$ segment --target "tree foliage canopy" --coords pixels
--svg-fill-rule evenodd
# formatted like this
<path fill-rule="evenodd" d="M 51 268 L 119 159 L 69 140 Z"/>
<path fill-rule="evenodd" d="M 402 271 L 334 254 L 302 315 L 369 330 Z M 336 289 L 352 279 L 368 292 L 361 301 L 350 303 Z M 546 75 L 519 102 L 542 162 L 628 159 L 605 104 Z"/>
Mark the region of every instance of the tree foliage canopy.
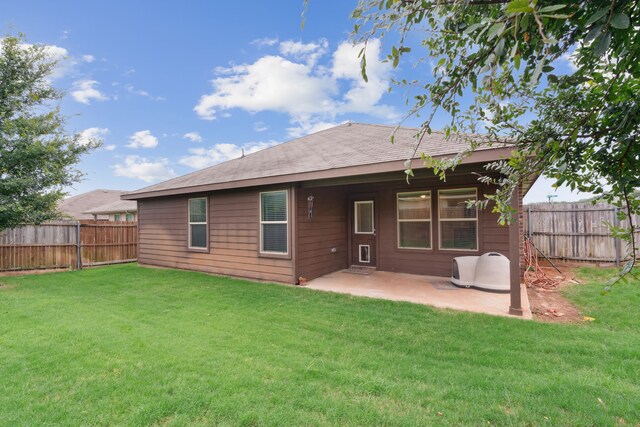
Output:
<path fill-rule="evenodd" d="M 82 155 L 96 147 L 98 143 L 81 144 L 78 135 L 68 135 L 64 129 L 65 121 L 57 105 L 51 105 L 63 95 L 53 87 L 48 79 L 57 63 L 47 54 L 46 46 L 27 45 L 21 37 L 8 36 L 0 41 L 0 230 L 26 223 L 38 223 L 58 217 L 57 203 L 65 195 L 63 188 L 78 181 L 82 174 L 74 167 Z"/>
<path fill-rule="evenodd" d="M 504 178 L 496 179 L 501 188 L 493 198 L 504 222 L 511 218 L 510 199 L 513 189 L 531 174 L 544 174 L 573 189 L 597 194 L 604 200 L 626 208 L 626 213 L 639 212 L 640 202 L 634 190 L 640 187 L 640 145 L 638 141 L 640 126 L 640 43 L 638 2 L 627 0 L 540 1 L 532 0 L 361 0 L 352 15 L 356 22 L 352 36 L 356 42 L 365 42 L 373 37 L 387 40 L 388 60 L 396 67 L 404 60 L 416 60 L 420 70 L 433 63 L 430 75 L 415 81 L 395 81 L 397 85 L 411 87 L 414 102 L 409 114 L 421 116 L 423 120 L 421 133 L 430 133 L 432 120 L 438 110 L 448 113 L 450 120 L 444 132 L 461 134 L 484 133 L 487 139 L 469 141 L 474 149 L 479 144 L 513 143 L 519 154 L 508 161 L 497 162 L 488 166 L 488 170 L 500 172 Z M 425 159 L 441 174 L 454 164 Z M 557 72 L 559 61 L 569 61 L 573 70 Z M 366 80 L 366 59 L 364 49 L 361 53 L 363 76 Z M 425 51 L 416 53 L 416 44 Z"/>

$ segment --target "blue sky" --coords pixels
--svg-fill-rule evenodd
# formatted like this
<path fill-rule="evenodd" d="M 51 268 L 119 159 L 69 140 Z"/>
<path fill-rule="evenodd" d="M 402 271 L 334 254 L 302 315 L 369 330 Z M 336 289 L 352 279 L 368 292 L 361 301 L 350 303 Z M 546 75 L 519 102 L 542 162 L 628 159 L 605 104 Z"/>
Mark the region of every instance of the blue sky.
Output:
<path fill-rule="evenodd" d="M 166 1 L 104 2 L 68 1 L 23 1 L 4 4 L 1 24 L 4 33 L 24 32 L 29 42 L 50 45 L 51 54 L 62 60 L 52 83 L 67 93 L 61 104 L 62 112 L 69 117 L 68 130 L 104 140 L 103 147 L 85 157 L 80 166 L 86 174 L 85 180 L 68 190 L 72 194 L 99 188 L 131 190 L 239 156 L 241 149 L 251 152 L 348 120 L 375 123 L 396 124 L 406 110 L 404 91 L 387 92 L 390 77 L 414 78 L 428 69 L 417 70 L 407 65 L 395 70 L 377 60 L 385 48 L 375 41 L 368 47 L 369 83 L 365 84 L 359 77 L 357 51 L 347 39 L 353 23 L 348 17 L 357 1 L 310 1 L 305 28 L 301 28 L 302 0 L 278 1 L 213 2 L 209 1 L 170 2 Z M 529 202 L 545 200 L 553 192 L 549 180 L 540 180 L 527 198 Z M 575 200 L 583 196 L 559 190 L 557 200 Z M 419 125 L 418 120 L 412 118 L 407 125 Z"/>

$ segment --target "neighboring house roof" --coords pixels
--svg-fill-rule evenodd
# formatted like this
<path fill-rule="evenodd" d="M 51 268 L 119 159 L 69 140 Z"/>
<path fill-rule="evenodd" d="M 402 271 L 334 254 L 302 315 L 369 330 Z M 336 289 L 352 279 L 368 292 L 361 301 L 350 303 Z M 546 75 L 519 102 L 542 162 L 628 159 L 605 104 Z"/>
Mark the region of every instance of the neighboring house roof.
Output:
<path fill-rule="evenodd" d="M 393 145 L 389 139 L 395 127 L 390 126 L 354 123 L 347 123 L 284 143 L 186 175 L 169 180 L 125 194 L 122 199 L 133 200 L 150 197 L 206 191 L 318 179 L 332 178 L 402 170 L 406 159 L 414 157 L 413 168 L 425 167 L 420 160 L 420 152 L 436 158 L 448 158 L 467 149 L 469 144 L 461 139 L 446 139 L 443 132 L 435 132 L 425 135 L 418 150 L 415 150 L 417 141 L 415 137 L 419 128 L 400 128 L 396 131 Z M 510 156 L 510 147 L 504 146 L 497 148 L 479 147 L 472 156 L 465 159 L 463 163 L 487 162 Z"/>
<path fill-rule="evenodd" d="M 126 192 L 119 190 L 98 189 L 88 192 L 79 194 L 65 199 L 59 203 L 58 210 L 64 214 L 78 220 L 89 219 L 93 219 L 94 215 L 85 213 L 86 211 L 115 202 L 120 201 L 120 196 Z"/>
<path fill-rule="evenodd" d="M 85 214 L 98 215 L 108 214 L 127 213 L 133 213 L 137 212 L 137 202 L 128 200 L 119 200 L 114 202 L 91 209 L 84 212 Z"/>

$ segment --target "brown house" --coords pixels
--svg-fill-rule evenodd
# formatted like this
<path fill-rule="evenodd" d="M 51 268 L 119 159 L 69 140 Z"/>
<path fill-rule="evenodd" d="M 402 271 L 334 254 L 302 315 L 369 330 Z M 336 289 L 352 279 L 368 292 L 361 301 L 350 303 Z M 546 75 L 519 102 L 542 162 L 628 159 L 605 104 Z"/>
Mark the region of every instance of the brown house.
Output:
<path fill-rule="evenodd" d="M 480 184 L 475 173 L 484 172 L 483 164 L 511 156 L 509 147 L 480 149 L 447 176 L 446 182 L 440 181 L 417 157 L 411 161 L 416 177 L 406 183 L 404 161 L 414 153 L 416 129 L 402 128 L 396 133 L 394 145 L 388 141 L 394 127 L 349 123 L 313 134 L 258 152 L 126 194 L 122 199 L 138 201 L 139 237 L 139 263 L 188 269 L 247 278 L 292 283 L 303 277 L 309 280 L 353 265 L 374 267 L 379 270 L 438 276 L 452 276 L 452 258 L 463 255 L 478 255 L 491 251 L 502 253 L 511 260 L 511 312 L 520 312 L 520 224 L 500 226 L 490 208 L 485 210 L 467 209 L 466 201 L 494 192 L 495 188 Z M 439 158 L 448 158 L 464 150 L 464 143 L 445 139 L 440 132 L 424 137 L 418 151 Z M 520 210 L 523 193 L 514 198 Z"/>

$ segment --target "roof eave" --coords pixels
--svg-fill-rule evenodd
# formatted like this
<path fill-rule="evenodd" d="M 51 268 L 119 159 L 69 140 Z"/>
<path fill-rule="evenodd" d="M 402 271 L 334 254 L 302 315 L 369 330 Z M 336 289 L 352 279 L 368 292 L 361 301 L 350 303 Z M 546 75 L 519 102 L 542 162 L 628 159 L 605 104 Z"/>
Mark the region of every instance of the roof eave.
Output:
<path fill-rule="evenodd" d="M 121 200 L 135 200 L 158 197 L 232 189 L 252 187 L 256 186 L 280 184 L 293 182 L 337 178 L 377 173 L 392 172 L 406 169 L 403 160 L 387 162 L 324 170 L 256 178 L 242 180 L 167 189 L 125 194 L 121 195 Z M 512 147 L 503 147 L 477 151 L 462 160 L 461 164 L 485 163 L 511 157 Z M 420 159 L 414 159 L 412 165 L 414 169 L 427 168 Z M 433 156 L 434 159 L 441 160 L 451 158 L 452 154 Z"/>

